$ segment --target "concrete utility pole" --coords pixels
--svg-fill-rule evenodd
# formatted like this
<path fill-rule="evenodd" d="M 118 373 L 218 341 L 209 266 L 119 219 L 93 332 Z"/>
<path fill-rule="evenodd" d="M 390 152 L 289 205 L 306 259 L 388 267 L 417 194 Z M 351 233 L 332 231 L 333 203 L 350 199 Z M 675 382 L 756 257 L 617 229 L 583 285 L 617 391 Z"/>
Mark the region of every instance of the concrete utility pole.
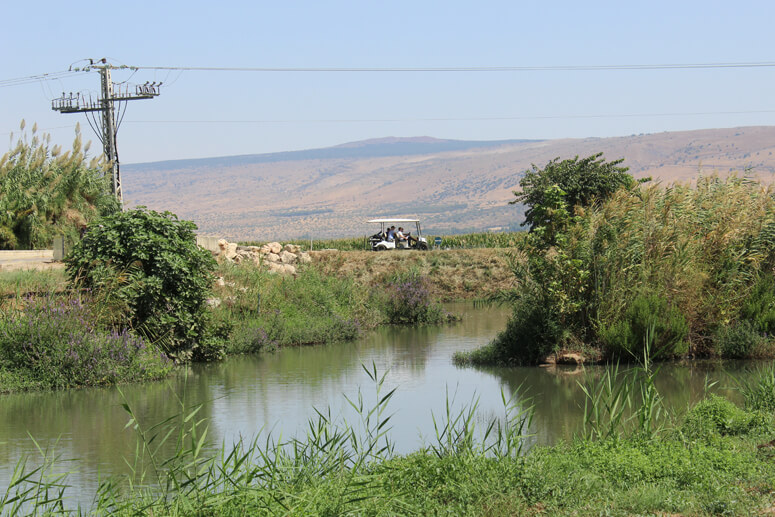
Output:
<path fill-rule="evenodd" d="M 111 71 L 114 67 L 103 58 L 96 65 L 90 59 L 90 65 L 82 70 L 96 69 L 100 72 L 101 86 L 101 98 L 95 100 L 77 93 L 75 97 L 71 91 L 68 97 L 63 91 L 62 97 L 52 100 L 52 110 L 58 111 L 62 113 L 86 113 L 89 124 L 102 142 L 104 155 L 109 161 L 111 169 L 112 183 L 112 192 L 123 209 L 123 199 L 117 145 L 117 136 L 118 126 L 116 122 L 116 110 L 126 109 L 125 102 L 131 100 L 150 99 L 159 95 L 161 83 L 146 83 L 142 85 L 135 85 L 135 92 L 130 94 L 128 85 L 121 92 L 121 86 L 113 83 L 111 77 Z M 100 119 L 93 115 L 97 112 L 102 112 Z"/>

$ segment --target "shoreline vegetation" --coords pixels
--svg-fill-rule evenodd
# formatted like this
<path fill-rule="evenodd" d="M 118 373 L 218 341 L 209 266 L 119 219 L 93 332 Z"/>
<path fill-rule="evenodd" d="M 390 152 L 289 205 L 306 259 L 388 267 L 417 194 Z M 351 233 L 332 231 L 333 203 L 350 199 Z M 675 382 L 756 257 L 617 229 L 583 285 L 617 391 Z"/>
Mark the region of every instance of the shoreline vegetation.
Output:
<path fill-rule="evenodd" d="M 416 453 L 394 455 L 389 414 L 393 391 L 382 390 L 385 376 L 373 366 L 364 369 L 375 390 L 374 407 L 353 404 L 353 415 L 334 419 L 328 411 L 320 410 L 310 419 L 306 436 L 278 441 L 270 436 L 243 439 L 212 452 L 203 447 L 208 423 L 195 417 L 198 407 L 187 408 L 159 423 L 139 421 L 128 403 L 124 407 L 137 438 L 136 457 L 126 460 L 134 467 L 129 475 L 100 480 L 90 507 L 72 508 L 66 475 L 56 455 L 46 455 L 41 466 L 33 469 L 20 460 L 4 493 L 0 490 L 0 506 L 4 513 L 124 515 L 422 515 L 766 515 L 774 509 L 775 474 L 773 424 L 775 413 L 775 369 L 761 369 L 755 378 L 739 386 L 744 402 L 741 407 L 713 393 L 708 385 L 704 399 L 692 407 L 677 411 L 665 407 L 653 382 L 655 373 L 647 359 L 632 374 L 621 374 L 614 367 L 598 378 L 588 377 L 580 384 L 586 396 L 584 423 L 572 439 L 554 445 L 529 447 L 532 415 L 529 399 L 519 392 L 503 397 L 503 414 L 481 423 L 475 416 L 476 404 L 436 416 L 436 433 Z M 167 440 L 175 445 L 169 458 L 160 453 Z"/>
<path fill-rule="evenodd" d="M 740 177 L 700 177 L 694 185 L 642 185 L 632 182 L 586 201 L 575 199 L 558 186 L 558 171 L 577 179 L 576 162 L 569 160 L 536 172 L 523 186 L 542 189 L 540 198 L 534 201 L 530 234 L 513 250 L 512 265 L 516 286 L 490 299 L 511 305 L 513 314 L 505 329 L 489 344 L 475 351 L 455 354 L 456 364 L 491 365 L 536 365 L 553 357 L 573 357 L 576 362 L 638 361 L 647 350 L 652 359 L 703 358 L 756 359 L 775 357 L 775 200 L 771 187 Z M 547 174 L 553 181 L 547 186 L 535 178 Z M 525 189 L 516 199 L 521 200 L 535 193 Z M 569 192 L 578 183 L 569 181 Z"/>

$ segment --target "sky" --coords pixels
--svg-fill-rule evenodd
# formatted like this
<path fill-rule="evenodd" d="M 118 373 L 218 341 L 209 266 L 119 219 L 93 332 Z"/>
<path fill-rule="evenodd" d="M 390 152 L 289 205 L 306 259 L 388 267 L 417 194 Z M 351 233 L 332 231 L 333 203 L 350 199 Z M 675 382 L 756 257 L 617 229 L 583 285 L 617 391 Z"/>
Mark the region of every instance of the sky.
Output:
<path fill-rule="evenodd" d="M 138 71 L 113 70 L 113 80 L 127 84 L 163 81 L 159 98 L 129 103 L 117 136 L 121 163 L 263 153 L 324 147 L 368 138 L 423 136 L 466 140 L 541 139 L 615 136 L 666 131 L 775 124 L 775 66 L 699 69 L 464 72 L 258 72 L 151 70 L 143 67 L 332 68 L 540 67 L 720 63 L 775 63 L 775 1 L 757 1 L 501 1 L 277 2 L 250 1 L 42 2 L 6 2 L 2 7 L 5 23 L 0 35 L 0 153 L 9 148 L 23 118 L 51 135 L 53 144 L 70 145 L 77 122 L 95 150 L 99 145 L 83 114 L 61 114 L 51 110 L 51 100 L 66 92 L 100 92 L 97 71 L 71 73 L 56 79 L 10 84 L 7 80 L 83 67 L 86 58 L 108 58 L 112 64 L 139 67 Z"/>

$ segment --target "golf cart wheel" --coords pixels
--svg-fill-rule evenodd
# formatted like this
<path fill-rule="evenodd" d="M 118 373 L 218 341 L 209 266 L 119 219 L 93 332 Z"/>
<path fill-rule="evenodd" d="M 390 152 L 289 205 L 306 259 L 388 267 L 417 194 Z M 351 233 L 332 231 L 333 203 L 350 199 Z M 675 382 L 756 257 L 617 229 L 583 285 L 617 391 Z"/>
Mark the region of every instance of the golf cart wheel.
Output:
<path fill-rule="evenodd" d="M 424 242 L 420 242 L 418 245 L 418 249 L 423 251 L 427 251 L 429 249 L 428 244 Z"/>
<path fill-rule="evenodd" d="M 378 245 L 377 247 L 376 245 L 375 251 L 385 251 L 387 250 L 386 246 L 382 245 Z"/>

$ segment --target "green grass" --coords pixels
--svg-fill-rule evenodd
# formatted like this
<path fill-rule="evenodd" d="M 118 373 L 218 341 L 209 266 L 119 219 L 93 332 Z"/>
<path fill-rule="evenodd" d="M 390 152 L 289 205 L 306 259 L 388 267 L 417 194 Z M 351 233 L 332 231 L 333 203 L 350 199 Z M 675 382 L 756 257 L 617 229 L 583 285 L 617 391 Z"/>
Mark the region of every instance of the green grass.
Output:
<path fill-rule="evenodd" d="M 0 301 L 0 307 L 9 300 L 13 301 L 20 299 L 29 294 L 33 294 L 44 295 L 63 291 L 67 286 L 67 279 L 63 270 L 55 269 L 38 271 L 34 270 L 4 271 L 0 271 L 0 296 L 2 296 L 2 301 Z"/>

